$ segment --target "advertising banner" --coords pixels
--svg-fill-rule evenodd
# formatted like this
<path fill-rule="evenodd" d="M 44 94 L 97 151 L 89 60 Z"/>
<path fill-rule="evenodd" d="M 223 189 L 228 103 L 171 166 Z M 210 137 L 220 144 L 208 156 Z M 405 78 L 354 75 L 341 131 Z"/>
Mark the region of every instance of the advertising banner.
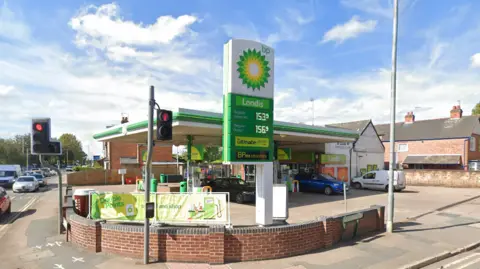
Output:
<path fill-rule="evenodd" d="M 90 215 L 92 219 L 114 220 L 123 221 L 143 221 L 145 218 L 145 202 L 143 193 L 92 193 L 90 199 L 91 206 L 90 211 Z M 150 199 L 151 201 L 155 201 L 155 194 L 151 194 Z"/>
<path fill-rule="evenodd" d="M 284 160 L 290 160 L 291 158 L 291 149 L 289 148 L 278 148 L 277 151 L 277 160 L 281 161 Z"/>
<path fill-rule="evenodd" d="M 163 223 L 190 223 L 205 224 L 209 223 L 224 224 L 228 224 L 229 220 L 229 213 L 226 193 L 152 193 L 150 197 L 150 201 L 155 203 L 155 219 L 150 219 Z M 91 204 L 90 215 L 92 219 L 98 219 L 114 221 L 144 221 L 145 217 L 145 202 L 143 193 L 92 193 L 90 198 Z"/>
<path fill-rule="evenodd" d="M 209 223 L 227 224 L 229 220 L 228 215 L 229 214 L 226 193 L 173 193 L 157 193 L 156 204 L 156 221 L 163 223 L 196 223 L 200 224 Z"/>
<path fill-rule="evenodd" d="M 200 161 L 204 159 L 204 145 L 192 145 L 191 148 L 191 160 L 196 161 Z"/>

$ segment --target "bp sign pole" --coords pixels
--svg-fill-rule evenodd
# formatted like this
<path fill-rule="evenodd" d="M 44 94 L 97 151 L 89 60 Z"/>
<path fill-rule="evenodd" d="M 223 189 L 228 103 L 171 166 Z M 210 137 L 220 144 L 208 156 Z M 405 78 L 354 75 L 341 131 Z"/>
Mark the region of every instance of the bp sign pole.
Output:
<path fill-rule="evenodd" d="M 274 85 L 274 50 L 270 47 L 255 41 L 238 39 L 233 39 L 224 45 L 224 60 L 223 123 L 223 164 L 250 164 L 255 165 L 256 169 L 255 179 L 256 183 L 256 222 L 260 225 L 268 225 L 272 223 L 272 212 L 274 141 L 273 137 Z"/>

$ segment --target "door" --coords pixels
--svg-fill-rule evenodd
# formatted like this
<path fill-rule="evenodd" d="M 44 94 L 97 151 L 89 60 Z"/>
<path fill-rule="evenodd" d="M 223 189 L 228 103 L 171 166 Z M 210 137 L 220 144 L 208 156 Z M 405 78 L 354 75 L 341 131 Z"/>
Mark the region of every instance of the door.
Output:
<path fill-rule="evenodd" d="M 310 180 L 310 187 L 312 191 L 319 192 L 323 192 L 326 186 L 324 181 L 320 179 L 316 179 L 314 178 Z"/>
<path fill-rule="evenodd" d="M 377 189 L 382 189 L 382 191 L 385 187 L 385 183 L 386 183 L 384 176 L 386 174 L 376 171 L 378 172 L 372 172 L 370 173 L 374 175 L 372 176 L 371 177 L 371 184 L 372 188 Z"/>
<path fill-rule="evenodd" d="M 363 183 L 364 187 L 368 188 L 375 189 L 375 185 L 374 181 L 376 176 L 376 173 L 374 172 L 367 172 L 363 177 Z"/>

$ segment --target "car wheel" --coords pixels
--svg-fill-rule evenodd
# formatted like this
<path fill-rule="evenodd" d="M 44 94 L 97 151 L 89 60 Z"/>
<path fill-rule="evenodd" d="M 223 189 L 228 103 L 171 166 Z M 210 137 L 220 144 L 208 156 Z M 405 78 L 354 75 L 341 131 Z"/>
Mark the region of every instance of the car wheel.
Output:
<path fill-rule="evenodd" d="M 389 188 L 388 184 L 387 186 L 386 184 L 385 191 L 386 192 L 388 192 Z"/>
<path fill-rule="evenodd" d="M 362 187 L 360 183 L 359 182 L 355 182 L 354 184 L 353 182 L 353 187 L 356 189 L 361 189 Z"/>
<path fill-rule="evenodd" d="M 9 214 L 11 213 L 11 204 L 10 202 L 8 209 L 7 207 L 6 213 Z"/>
<path fill-rule="evenodd" d="M 240 204 L 244 203 L 244 199 L 243 194 L 239 193 L 238 193 L 235 198 L 235 202 Z"/>
<path fill-rule="evenodd" d="M 324 194 L 327 195 L 331 195 L 333 193 L 333 189 L 330 187 L 326 187 L 324 191 Z"/>

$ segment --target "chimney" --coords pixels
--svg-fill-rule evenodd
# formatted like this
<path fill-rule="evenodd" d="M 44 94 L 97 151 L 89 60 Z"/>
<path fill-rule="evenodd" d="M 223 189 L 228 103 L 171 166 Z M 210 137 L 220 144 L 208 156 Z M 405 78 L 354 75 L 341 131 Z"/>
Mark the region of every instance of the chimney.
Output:
<path fill-rule="evenodd" d="M 463 112 L 463 110 L 462 110 L 460 105 L 456 105 L 455 107 L 454 105 L 450 111 L 450 118 L 453 119 L 458 119 L 462 118 Z"/>
<path fill-rule="evenodd" d="M 128 117 L 124 116 L 122 116 L 121 124 L 128 123 L 129 121 L 128 122 Z"/>
<path fill-rule="evenodd" d="M 405 123 L 414 123 L 415 119 L 415 114 L 414 116 L 413 112 L 407 112 L 407 114 L 405 116 Z"/>

